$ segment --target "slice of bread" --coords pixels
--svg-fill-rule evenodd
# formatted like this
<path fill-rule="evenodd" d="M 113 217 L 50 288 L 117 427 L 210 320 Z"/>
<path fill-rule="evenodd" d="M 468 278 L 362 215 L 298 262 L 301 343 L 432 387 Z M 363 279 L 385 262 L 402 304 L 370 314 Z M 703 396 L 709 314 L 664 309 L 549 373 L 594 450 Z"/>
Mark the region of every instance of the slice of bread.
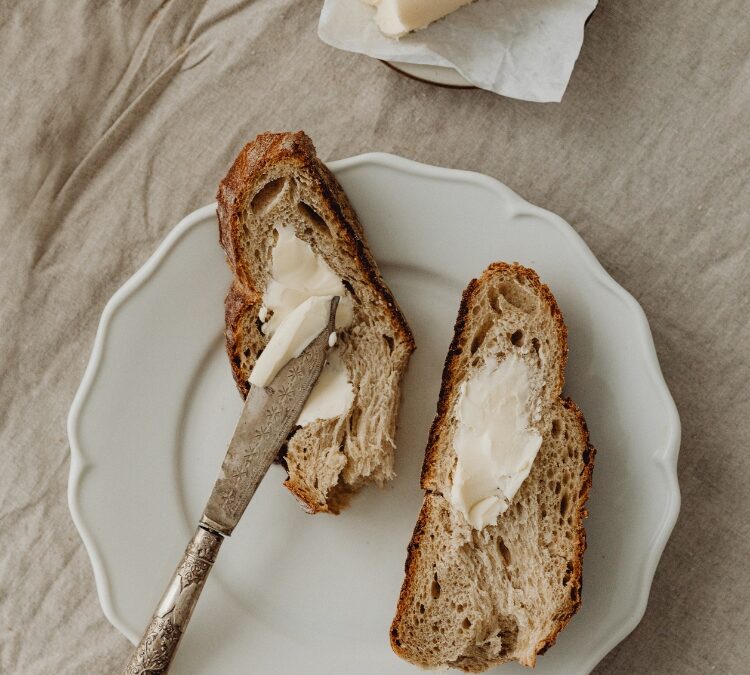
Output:
<path fill-rule="evenodd" d="M 561 399 L 567 353 L 567 331 L 554 297 L 534 271 L 516 264 L 496 263 L 469 284 L 464 293 L 444 371 L 436 418 L 432 425 L 420 483 L 426 494 L 408 550 L 405 576 L 391 630 L 391 644 L 396 654 L 424 668 L 453 667 L 475 673 L 510 660 L 534 667 L 537 655 L 545 651 L 580 606 L 582 559 L 586 541 L 583 524 L 595 456 L 581 412 L 570 399 Z M 542 435 L 542 444 L 525 481 L 495 524 L 476 530 L 450 503 L 452 477 L 457 459 L 452 443 L 457 426 L 455 412 L 461 385 L 489 359 L 501 361 L 514 353 L 527 364 L 531 389 L 541 402 L 541 416 L 530 416 L 532 426 Z"/>
<path fill-rule="evenodd" d="M 352 406 L 340 417 L 316 420 L 296 430 L 287 442 L 282 461 L 289 473 L 285 484 L 309 512 L 340 512 L 352 493 L 368 482 L 382 484 L 394 476 L 394 441 L 401 381 L 415 345 L 411 331 L 382 277 L 367 244 L 361 224 L 337 180 L 316 155 L 313 143 L 304 133 L 263 133 L 242 149 L 217 191 L 220 241 L 235 278 L 225 300 L 226 346 L 236 384 L 244 398 L 247 394 L 249 373 L 269 339 L 262 331 L 258 316 L 272 265 L 272 250 L 277 237 L 276 226 L 294 227 L 295 236 L 308 243 L 345 285 L 353 304 L 353 323 L 338 334 L 338 349 L 354 394 Z"/>

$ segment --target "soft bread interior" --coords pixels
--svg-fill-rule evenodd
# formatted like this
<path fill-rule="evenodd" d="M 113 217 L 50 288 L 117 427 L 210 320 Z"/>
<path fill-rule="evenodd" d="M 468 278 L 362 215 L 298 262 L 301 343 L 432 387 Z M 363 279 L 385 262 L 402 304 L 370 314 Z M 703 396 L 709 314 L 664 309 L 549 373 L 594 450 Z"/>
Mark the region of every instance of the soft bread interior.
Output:
<path fill-rule="evenodd" d="M 383 294 L 384 284 L 364 242 L 362 231 L 342 192 L 326 169 L 313 157 L 300 162 L 295 155 L 292 160 L 269 163 L 254 179 L 240 209 L 231 244 L 235 262 L 235 280 L 226 301 L 227 343 L 237 384 L 243 394 L 247 393 L 247 376 L 269 339 L 262 333 L 258 313 L 262 305 L 262 296 L 272 268 L 272 251 L 278 235 L 275 226 L 288 226 L 312 248 L 342 280 L 353 302 L 354 319 L 350 327 L 338 333 L 337 347 L 355 395 L 350 409 L 340 417 L 317 420 L 296 430 L 287 443 L 283 460 L 290 476 L 285 484 L 310 511 L 339 511 L 353 491 L 366 482 L 382 483 L 393 477 L 395 427 L 399 402 L 400 382 L 414 343 L 393 300 Z"/>
<path fill-rule="evenodd" d="M 515 659 L 526 665 L 534 665 L 537 653 L 549 646 L 580 603 L 581 561 L 585 540 L 583 525 L 593 457 L 582 415 L 571 401 L 560 400 L 567 347 L 565 328 L 553 297 L 533 273 L 518 266 L 496 264 L 466 290 L 446 366 L 438 413 L 432 429 L 423 472 L 423 486 L 427 491 L 409 549 L 405 579 L 391 631 L 391 645 L 401 656 L 425 668 L 451 666 L 475 672 Z M 531 384 L 542 402 L 541 417 L 534 425 L 542 435 L 542 443 L 530 473 L 497 523 L 476 531 L 449 503 L 451 481 L 456 462 L 452 441 L 456 426 L 455 408 L 459 385 L 488 359 L 502 360 L 512 353 L 519 355 L 528 366 Z"/>

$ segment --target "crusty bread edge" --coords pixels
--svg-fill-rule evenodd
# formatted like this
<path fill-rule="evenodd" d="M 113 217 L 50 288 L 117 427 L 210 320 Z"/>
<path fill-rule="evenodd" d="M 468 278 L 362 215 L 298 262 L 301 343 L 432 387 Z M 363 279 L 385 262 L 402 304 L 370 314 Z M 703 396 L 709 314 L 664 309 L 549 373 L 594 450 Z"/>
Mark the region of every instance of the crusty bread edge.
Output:
<path fill-rule="evenodd" d="M 387 305 L 394 334 L 407 345 L 409 355 L 416 347 L 413 335 L 390 289 L 383 279 L 367 244 L 361 223 L 338 181 L 325 164 L 318 158 L 312 141 L 303 131 L 279 133 L 264 132 L 243 147 L 220 184 L 217 193 L 217 215 L 219 231 L 219 243 L 225 252 L 228 265 L 233 273 L 233 281 L 225 298 L 226 348 L 234 380 L 243 398 L 247 396 L 249 387 L 242 377 L 240 365 L 235 359 L 237 350 L 237 325 L 251 306 L 261 301 L 262 292 L 242 270 L 237 243 L 241 227 L 241 210 L 251 197 L 255 184 L 275 163 L 286 162 L 310 173 L 315 187 L 335 219 L 335 225 L 345 238 L 354 243 L 355 258 L 364 276 Z M 286 480 L 285 485 L 297 498 L 308 512 L 331 511 L 321 507 L 308 496 L 304 490 Z"/>
<path fill-rule="evenodd" d="M 463 292 L 454 329 L 454 335 L 445 361 L 436 415 L 430 430 L 421 476 L 421 486 L 428 493 L 432 492 L 428 484 L 433 480 L 437 456 L 436 440 L 446 422 L 449 411 L 448 403 L 451 391 L 458 381 L 458 358 L 467 334 L 469 308 L 477 291 L 495 275 L 509 272 L 531 283 L 537 294 L 547 303 L 554 318 L 558 337 L 562 346 L 562 357 L 556 391 L 559 398 L 564 384 L 564 374 L 568 351 L 567 328 L 554 296 L 549 288 L 541 282 L 535 271 L 516 263 L 495 262 L 486 269 L 479 279 L 472 279 Z M 558 618 L 553 630 L 536 645 L 536 655 L 541 655 L 555 643 L 558 634 L 565 627 L 581 605 L 582 574 L 583 556 L 587 545 L 584 521 L 588 513 L 585 505 L 591 488 L 596 449 L 591 445 L 587 424 L 581 411 L 570 398 L 560 399 L 562 404 L 574 413 L 583 433 L 586 445 L 583 455 L 583 477 L 577 505 L 577 524 L 574 567 L 571 573 L 571 581 L 576 591 L 565 612 Z M 391 624 L 390 643 L 394 653 L 407 660 L 407 655 L 397 642 L 398 626 L 411 600 L 411 586 L 416 577 L 418 558 L 421 554 L 422 541 L 430 514 L 429 502 L 425 496 L 407 550 L 405 565 L 405 576 L 400 592 L 395 616 Z M 534 667 L 536 660 L 535 656 L 530 662 L 521 661 L 523 665 Z"/>
<path fill-rule="evenodd" d="M 538 643 L 536 650 L 537 655 L 544 654 L 555 642 L 558 634 L 570 621 L 581 605 L 583 578 L 583 558 L 587 545 L 587 541 L 584 520 L 589 516 L 586 506 L 592 483 L 596 451 L 591 443 L 587 424 L 581 411 L 572 399 L 566 398 L 561 400 L 563 405 L 574 413 L 583 433 L 586 446 L 582 456 L 584 464 L 582 471 L 583 476 L 578 498 L 577 510 L 576 549 L 573 569 L 571 573 L 571 580 L 576 590 L 576 597 L 572 598 L 567 611 L 559 617 L 554 628 L 546 638 Z M 533 662 L 525 665 L 535 666 L 535 657 Z"/>

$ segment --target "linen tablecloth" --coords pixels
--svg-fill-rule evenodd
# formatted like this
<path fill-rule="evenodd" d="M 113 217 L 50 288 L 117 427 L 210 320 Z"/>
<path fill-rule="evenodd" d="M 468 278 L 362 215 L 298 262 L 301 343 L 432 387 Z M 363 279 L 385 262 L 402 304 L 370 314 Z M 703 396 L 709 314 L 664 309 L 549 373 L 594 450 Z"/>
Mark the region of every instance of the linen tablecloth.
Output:
<path fill-rule="evenodd" d="M 483 172 L 499 179 L 529 200 L 561 215 L 580 233 L 609 273 L 642 303 L 650 322 L 662 368 L 681 415 L 684 434 L 678 467 L 683 499 L 681 516 L 656 573 L 647 611 L 639 627 L 598 666 L 597 673 L 750 673 L 750 499 L 750 319 L 750 255 L 750 3 L 740 0 L 602 0 L 588 27 L 581 55 L 562 104 L 528 104 L 476 90 L 444 89 L 407 79 L 370 58 L 335 50 L 319 42 L 315 29 L 321 2 L 278 0 L 247 2 L 111 2 L 12 0 L 0 5 L 0 168 L 0 601 L 0 673 L 116 673 L 131 648 L 100 612 L 90 562 L 69 516 L 66 497 L 69 461 L 65 419 L 88 358 L 102 307 L 183 215 L 213 199 L 216 185 L 242 144 L 264 130 L 306 129 L 326 160 L 378 149 L 429 163 Z"/>

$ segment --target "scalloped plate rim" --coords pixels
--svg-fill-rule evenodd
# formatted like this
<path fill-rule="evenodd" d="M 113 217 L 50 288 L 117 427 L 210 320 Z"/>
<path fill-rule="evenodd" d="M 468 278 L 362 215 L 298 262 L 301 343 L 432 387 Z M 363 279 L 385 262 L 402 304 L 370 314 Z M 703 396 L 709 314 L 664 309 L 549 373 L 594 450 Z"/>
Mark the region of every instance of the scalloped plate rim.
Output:
<path fill-rule="evenodd" d="M 661 452 L 655 452 L 651 457 L 662 471 L 669 491 L 669 499 L 655 535 L 655 542 L 645 560 L 644 577 L 627 620 L 583 660 L 588 672 L 636 627 L 645 613 L 655 570 L 678 517 L 681 499 L 677 473 L 677 463 L 680 445 L 681 427 L 677 409 L 661 370 L 645 312 L 635 298 L 609 275 L 577 232 L 560 216 L 528 202 L 498 180 L 478 172 L 434 166 L 388 153 L 370 152 L 326 163 L 334 172 L 368 164 L 384 166 L 418 176 L 473 183 L 497 192 L 510 201 L 523 204 L 523 209 L 550 222 L 582 253 L 592 277 L 609 291 L 620 297 L 632 313 L 641 339 L 641 350 L 647 361 L 649 376 L 667 411 L 668 438 Z M 217 204 L 213 203 L 200 208 L 186 216 L 171 230 L 147 260 L 113 295 L 105 305 L 97 330 L 91 354 L 68 415 L 67 427 L 71 456 L 67 496 L 72 519 L 80 535 L 92 564 L 98 596 L 104 614 L 110 623 L 133 643 L 139 639 L 121 620 L 111 602 L 110 583 L 94 538 L 90 532 L 78 501 L 79 489 L 91 465 L 87 463 L 78 437 L 78 427 L 81 414 L 98 373 L 112 318 L 127 299 L 145 283 L 162 263 L 174 246 L 186 232 L 215 212 Z"/>

